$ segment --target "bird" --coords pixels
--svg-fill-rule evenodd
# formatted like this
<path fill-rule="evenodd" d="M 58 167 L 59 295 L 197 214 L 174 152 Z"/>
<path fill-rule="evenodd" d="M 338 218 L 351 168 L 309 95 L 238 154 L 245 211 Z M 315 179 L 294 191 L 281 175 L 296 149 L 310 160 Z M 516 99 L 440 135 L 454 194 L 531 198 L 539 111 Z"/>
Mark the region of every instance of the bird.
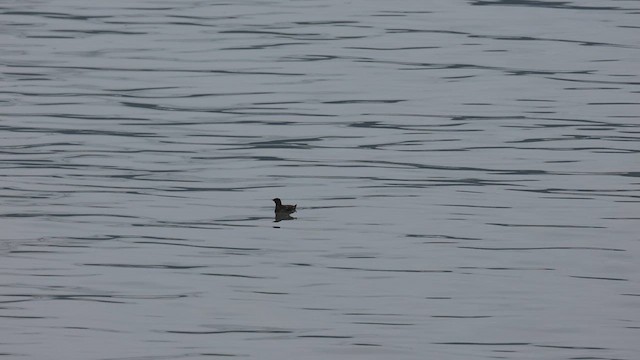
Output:
<path fill-rule="evenodd" d="M 291 205 L 283 205 L 280 198 L 274 198 L 273 200 L 275 203 L 275 211 L 273 211 L 277 214 L 290 214 L 296 212 L 296 210 L 297 204 Z"/>

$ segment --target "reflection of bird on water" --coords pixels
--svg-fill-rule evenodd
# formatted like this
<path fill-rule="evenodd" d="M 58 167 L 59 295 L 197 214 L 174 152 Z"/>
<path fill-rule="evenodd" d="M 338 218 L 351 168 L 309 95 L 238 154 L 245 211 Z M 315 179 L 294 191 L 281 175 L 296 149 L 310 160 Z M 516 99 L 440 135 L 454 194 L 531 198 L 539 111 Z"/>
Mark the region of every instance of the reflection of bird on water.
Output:
<path fill-rule="evenodd" d="M 275 222 L 279 222 L 285 220 L 293 220 L 297 218 L 293 217 L 288 213 L 275 213 Z"/>
<path fill-rule="evenodd" d="M 290 215 L 296 211 L 297 204 L 293 205 L 283 205 L 280 198 L 274 198 L 273 200 L 275 203 L 275 221 L 278 222 L 284 220 L 291 220 L 296 219 Z"/>

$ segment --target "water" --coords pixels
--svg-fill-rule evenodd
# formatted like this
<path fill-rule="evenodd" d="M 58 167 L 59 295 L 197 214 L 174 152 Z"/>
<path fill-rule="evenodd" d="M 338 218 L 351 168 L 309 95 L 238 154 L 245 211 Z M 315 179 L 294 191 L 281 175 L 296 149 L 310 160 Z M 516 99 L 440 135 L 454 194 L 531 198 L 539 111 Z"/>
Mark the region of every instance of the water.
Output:
<path fill-rule="evenodd" d="M 2 6 L 0 123 L 1 129 L 0 354 L 7 359 L 205 359 L 221 357 L 323 359 L 636 359 L 639 351 L 640 303 L 638 152 L 639 49 L 636 2 L 630 1 L 254 1 L 237 2 L 56 0 L 10 2 Z M 299 205 L 293 220 L 273 222 L 273 197 Z"/>

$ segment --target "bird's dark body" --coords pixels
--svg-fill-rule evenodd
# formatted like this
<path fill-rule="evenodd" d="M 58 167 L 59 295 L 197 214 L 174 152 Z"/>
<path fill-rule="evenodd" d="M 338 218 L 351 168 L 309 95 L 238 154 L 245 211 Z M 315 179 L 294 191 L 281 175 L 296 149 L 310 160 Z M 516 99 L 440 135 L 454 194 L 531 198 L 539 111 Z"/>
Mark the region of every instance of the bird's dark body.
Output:
<path fill-rule="evenodd" d="M 288 214 L 296 212 L 297 204 L 293 205 L 283 205 L 280 198 L 274 198 L 273 200 L 275 203 L 275 213 L 281 213 Z"/>

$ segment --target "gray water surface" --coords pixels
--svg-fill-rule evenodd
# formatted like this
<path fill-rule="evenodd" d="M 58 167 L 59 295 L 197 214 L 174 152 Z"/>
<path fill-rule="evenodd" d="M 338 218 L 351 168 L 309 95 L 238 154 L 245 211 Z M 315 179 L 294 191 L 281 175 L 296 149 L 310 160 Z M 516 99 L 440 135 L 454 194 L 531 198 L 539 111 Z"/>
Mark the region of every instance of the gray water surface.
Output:
<path fill-rule="evenodd" d="M 275 359 L 637 359 L 640 352 L 640 242 L 639 137 L 640 50 L 637 2 L 631 1 L 317 1 L 129 1 L 10 1 L 0 7 L 0 229 L 0 357 L 9 359 L 128 360 L 236 358 Z M 292 220 L 274 222 L 273 197 L 299 205 Z"/>

